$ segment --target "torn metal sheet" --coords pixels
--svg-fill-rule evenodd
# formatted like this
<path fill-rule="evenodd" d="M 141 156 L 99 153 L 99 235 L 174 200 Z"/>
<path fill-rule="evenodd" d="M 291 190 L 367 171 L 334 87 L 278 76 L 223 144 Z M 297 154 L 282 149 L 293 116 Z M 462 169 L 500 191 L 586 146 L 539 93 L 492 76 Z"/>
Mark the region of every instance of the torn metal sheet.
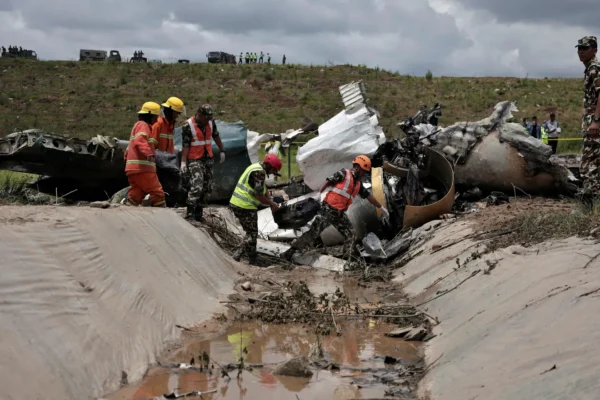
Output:
<path fill-rule="evenodd" d="M 430 138 L 432 147 L 445 154 L 448 159 L 455 164 L 455 181 L 456 185 L 477 186 L 484 190 L 513 191 L 517 187 L 531 194 L 566 192 L 571 193 L 577 189 L 572 182 L 576 180 L 572 173 L 553 157 L 551 157 L 551 147 L 525 133 L 521 125 L 517 123 L 507 122 L 513 117 L 512 113 L 518 111 L 514 102 L 505 101 L 497 104 L 490 117 L 474 122 L 459 122 L 440 131 Z"/>
<path fill-rule="evenodd" d="M 362 82 L 340 86 L 340 92 L 347 108 L 323 124 L 318 127 L 319 136 L 308 141 L 304 146 L 299 148 L 296 159 L 304 178 L 305 184 L 313 190 L 318 190 L 326 178 L 342 168 L 347 168 L 358 154 L 372 155 L 385 140 L 385 136 L 382 129 L 379 125 L 378 118 L 375 111 L 366 106 Z"/>
<path fill-rule="evenodd" d="M 318 254 L 312 254 L 309 252 L 297 252 L 292 257 L 292 261 L 297 264 L 309 266 L 314 268 L 323 269 L 335 272 L 343 272 L 345 263 L 344 260 L 331 256 Z M 257 252 L 273 256 L 278 256 L 290 248 L 290 246 L 286 244 L 278 242 L 259 239 L 257 243 Z"/>

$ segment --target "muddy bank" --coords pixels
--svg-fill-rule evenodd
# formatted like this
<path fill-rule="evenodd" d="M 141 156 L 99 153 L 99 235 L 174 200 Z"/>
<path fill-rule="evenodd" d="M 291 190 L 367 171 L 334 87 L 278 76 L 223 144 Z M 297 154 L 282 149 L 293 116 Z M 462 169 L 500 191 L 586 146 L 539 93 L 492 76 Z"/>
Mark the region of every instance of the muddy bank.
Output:
<path fill-rule="evenodd" d="M 194 325 L 226 309 L 218 302 L 231 292 L 234 280 L 242 266 L 230 260 L 206 234 L 192 227 L 170 210 L 135 209 L 124 207 L 106 210 L 72 207 L 16 207 L 0 206 L 0 248 L 2 271 L 0 278 L 0 383 L 3 395 L 9 398 L 90 399 L 118 389 L 120 384 L 141 379 L 167 341 L 178 340 L 181 336 L 181 327 Z"/>
<path fill-rule="evenodd" d="M 597 298 L 600 290 L 600 245 L 595 240 L 576 238 L 545 240 L 526 248 L 518 244 L 489 253 L 485 250 L 487 244 L 494 245 L 494 239 L 482 243 L 482 218 L 476 217 L 442 225 L 418 248 L 409 250 L 416 256 L 397 272 L 395 281 L 401 284 L 414 303 L 442 322 L 432 329 L 436 337 L 426 344 L 426 363 L 431 366 L 420 385 L 419 396 L 429 395 L 432 400 L 497 399 L 595 399 L 600 389 L 600 373 L 596 367 L 600 359 L 596 344 L 599 337 L 600 322 L 596 316 L 600 310 L 600 303 Z M 488 229 L 494 229 L 491 217 Z"/>

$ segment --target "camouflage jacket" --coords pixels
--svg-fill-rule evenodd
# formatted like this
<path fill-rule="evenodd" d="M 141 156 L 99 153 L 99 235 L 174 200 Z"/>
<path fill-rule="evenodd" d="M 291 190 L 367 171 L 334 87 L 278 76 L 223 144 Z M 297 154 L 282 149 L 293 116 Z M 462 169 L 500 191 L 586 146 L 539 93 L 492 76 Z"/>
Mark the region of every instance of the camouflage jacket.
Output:
<path fill-rule="evenodd" d="M 252 187 L 256 194 L 257 193 L 262 193 L 266 178 L 266 173 L 263 171 L 255 171 L 250 174 L 250 176 L 248 182 L 249 186 Z"/>
<path fill-rule="evenodd" d="M 186 120 L 182 127 L 182 148 L 190 147 L 193 140 L 191 129 L 189 125 Z M 212 127 L 212 137 L 218 137 L 219 135 L 216 125 L 214 121 L 211 121 Z M 204 126 L 198 125 L 204 134 Z"/>
<path fill-rule="evenodd" d="M 595 112 L 598 101 L 598 97 L 600 93 L 600 62 L 596 57 L 584 71 L 584 96 L 583 103 L 585 115 L 591 115 Z"/>
<path fill-rule="evenodd" d="M 330 184 L 334 185 L 339 182 L 343 181 L 345 178 L 345 170 L 343 169 L 338 171 L 331 176 L 327 178 L 327 180 Z M 354 177 L 355 181 L 359 181 L 360 186 L 358 194 L 363 198 L 367 198 L 370 196 L 370 192 L 364 187 L 358 178 Z"/>

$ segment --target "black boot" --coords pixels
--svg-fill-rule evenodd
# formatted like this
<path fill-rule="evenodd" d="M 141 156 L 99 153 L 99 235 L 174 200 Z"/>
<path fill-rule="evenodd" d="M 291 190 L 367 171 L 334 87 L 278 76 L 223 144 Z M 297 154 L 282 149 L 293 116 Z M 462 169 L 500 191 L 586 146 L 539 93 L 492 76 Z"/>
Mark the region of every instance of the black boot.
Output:
<path fill-rule="evenodd" d="M 243 247 L 240 247 L 233 253 L 232 257 L 234 260 L 239 262 L 240 261 L 243 254 Z"/>
<path fill-rule="evenodd" d="M 282 253 L 281 253 L 280 257 L 284 259 L 289 262 L 292 260 L 293 255 L 296 251 L 297 250 L 293 248 L 289 248 L 289 249 Z"/>
<path fill-rule="evenodd" d="M 191 218 L 193 216 L 194 212 L 194 207 L 189 205 L 187 205 L 186 214 L 186 218 Z"/>
<path fill-rule="evenodd" d="M 199 206 L 197 206 L 194 208 L 194 212 L 193 214 L 194 220 L 199 221 L 203 221 L 203 208 Z"/>

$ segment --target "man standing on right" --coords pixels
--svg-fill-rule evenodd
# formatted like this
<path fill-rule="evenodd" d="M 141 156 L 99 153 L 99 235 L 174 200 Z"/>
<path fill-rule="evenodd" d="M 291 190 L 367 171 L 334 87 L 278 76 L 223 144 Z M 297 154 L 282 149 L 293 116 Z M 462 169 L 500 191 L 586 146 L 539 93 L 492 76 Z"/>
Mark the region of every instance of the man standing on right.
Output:
<path fill-rule="evenodd" d="M 590 205 L 592 200 L 600 194 L 600 103 L 599 99 L 600 95 L 600 63 L 596 57 L 597 51 L 597 38 L 594 36 L 586 36 L 579 40 L 577 46 L 579 59 L 585 65 L 584 78 L 584 90 L 582 124 L 582 131 L 584 138 L 580 173 L 583 183 L 583 188 L 580 193 L 582 201 Z"/>

